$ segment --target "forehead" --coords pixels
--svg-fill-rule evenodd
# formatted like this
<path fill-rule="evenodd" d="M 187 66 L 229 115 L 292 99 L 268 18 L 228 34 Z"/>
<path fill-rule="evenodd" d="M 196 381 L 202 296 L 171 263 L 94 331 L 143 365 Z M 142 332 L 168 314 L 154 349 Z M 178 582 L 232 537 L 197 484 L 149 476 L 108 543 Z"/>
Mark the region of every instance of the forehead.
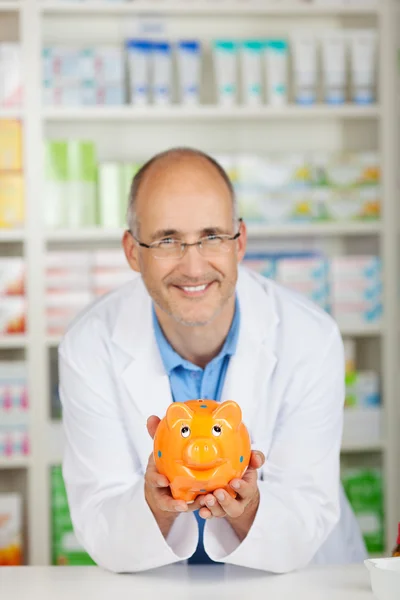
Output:
<path fill-rule="evenodd" d="M 179 160 L 165 160 L 152 166 L 142 180 L 137 196 L 137 215 L 142 220 L 148 218 L 154 219 L 157 217 L 164 218 L 170 215 L 186 218 L 199 216 L 207 212 L 215 217 L 228 215 L 232 214 L 232 199 L 230 189 L 221 175 L 213 165 L 203 158 L 192 157 Z"/>

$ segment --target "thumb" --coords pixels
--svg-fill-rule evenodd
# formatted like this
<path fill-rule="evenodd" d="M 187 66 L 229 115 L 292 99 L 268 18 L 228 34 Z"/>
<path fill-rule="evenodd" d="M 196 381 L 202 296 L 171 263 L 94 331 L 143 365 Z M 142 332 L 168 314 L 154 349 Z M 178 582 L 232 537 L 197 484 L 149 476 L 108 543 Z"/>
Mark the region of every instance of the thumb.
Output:
<path fill-rule="evenodd" d="M 261 467 L 265 462 L 265 458 L 264 454 L 260 451 L 253 451 L 252 450 L 249 464 L 249 468 L 252 469 L 257 469 Z"/>
<path fill-rule="evenodd" d="M 154 415 L 151 415 L 147 420 L 147 428 L 149 435 L 153 440 L 157 429 L 160 422 L 160 418 Z"/>

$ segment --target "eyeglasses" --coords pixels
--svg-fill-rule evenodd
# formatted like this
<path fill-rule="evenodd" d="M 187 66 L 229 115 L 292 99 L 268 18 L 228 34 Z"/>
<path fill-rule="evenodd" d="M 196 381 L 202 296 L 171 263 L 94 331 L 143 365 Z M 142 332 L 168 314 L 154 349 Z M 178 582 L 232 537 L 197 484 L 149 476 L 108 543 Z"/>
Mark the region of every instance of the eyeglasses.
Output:
<path fill-rule="evenodd" d="M 231 242 L 239 238 L 241 234 L 240 229 L 233 237 L 226 234 L 213 234 L 202 237 L 196 242 L 192 243 L 188 243 L 172 238 L 167 238 L 148 244 L 139 241 L 133 234 L 130 229 L 129 232 L 135 240 L 139 246 L 149 249 L 152 255 L 156 259 L 179 259 L 183 257 L 188 247 L 192 246 L 196 246 L 200 254 L 205 257 L 210 257 L 229 252 L 232 247 Z M 239 228 L 242 221 L 242 219 L 239 219 Z"/>

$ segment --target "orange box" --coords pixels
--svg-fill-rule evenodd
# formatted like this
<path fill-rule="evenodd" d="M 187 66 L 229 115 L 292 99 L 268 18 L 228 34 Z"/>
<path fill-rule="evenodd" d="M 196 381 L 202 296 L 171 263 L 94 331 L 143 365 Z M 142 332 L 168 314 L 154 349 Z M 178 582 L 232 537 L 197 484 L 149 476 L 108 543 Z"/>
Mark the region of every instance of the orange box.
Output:
<path fill-rule="evenodd" d="M 23 564 L 22 525 L 22 499 L 20 495 L 15 493 L 0 494 L 0 566 L 19 566 Z"/>
<path fill-rule="evenodd" d="M 24 180 L 22 174 L 14 173 L 0 173 L 0 228 L 18 228 L 23 226 L 25 219 L 24 188 Z"/>
<path fill-rule="evenodd" d="M 0 119 L 0 171 L 22 171 L 23 167 L 22 142 L 22 127 L 20 121 L 14 120 L 8 120 Z"/>
<path fill-rule="evenodd" d="M 16 334 L 22 334 L 26 332 L 26 302 L 24 296 L 7 296 L 0 299 L 0 336 L 4 336 Z"/>

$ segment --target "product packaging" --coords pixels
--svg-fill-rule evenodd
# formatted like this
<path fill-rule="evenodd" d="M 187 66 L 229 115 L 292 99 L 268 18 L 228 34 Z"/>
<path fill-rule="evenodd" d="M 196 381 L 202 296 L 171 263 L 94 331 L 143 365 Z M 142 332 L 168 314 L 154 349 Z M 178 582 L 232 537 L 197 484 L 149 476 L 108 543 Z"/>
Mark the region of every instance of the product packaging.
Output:
<path fill-rule="evenodd" d="M 237 104 L 237 94 L 238 90 L 237 79 L 237 66 L 238 44 L 232 40 L 215 40 L 213 46 L 213 54 L 215 69 L 215 74 L 217 86 L 217 95 L 218 101 L 221 106 L 231 106 Z"/>
<path fill-rule="evenodd" d="M 196 40 L 182 40 L 177 43 L 176 49 L 178 66 L 179 80 L 180 100 L 183 105 L 194 105 L 200 103 L 201 49 L 200 41 Z"/>

